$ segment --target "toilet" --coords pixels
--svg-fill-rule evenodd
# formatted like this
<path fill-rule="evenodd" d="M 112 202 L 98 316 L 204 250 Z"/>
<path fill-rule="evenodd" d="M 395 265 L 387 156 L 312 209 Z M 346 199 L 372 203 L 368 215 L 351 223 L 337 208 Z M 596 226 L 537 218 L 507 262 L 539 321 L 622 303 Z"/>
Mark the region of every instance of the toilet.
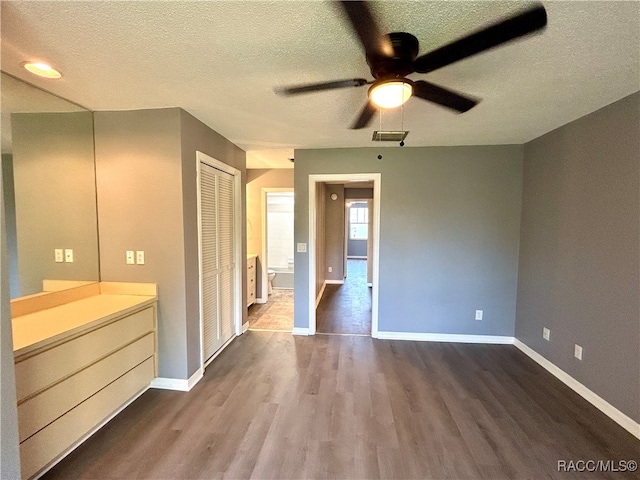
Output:
<path fill-rule="evenodd" d="M 273 289 L 272 282 L 276 274 L 276 273 L 274 270 L 270 269 L 268 271 L 268 294 L 272 294 Z"/>

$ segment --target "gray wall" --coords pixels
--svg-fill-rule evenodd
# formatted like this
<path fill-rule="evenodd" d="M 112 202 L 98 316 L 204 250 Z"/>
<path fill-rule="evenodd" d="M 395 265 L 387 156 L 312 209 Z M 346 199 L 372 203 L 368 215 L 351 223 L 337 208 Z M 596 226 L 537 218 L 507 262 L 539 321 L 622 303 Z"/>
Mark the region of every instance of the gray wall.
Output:
<path fill-rule="evenodd" d="M 17 237 L 15 211 L 15 201 L 13 167 L 13 158 L 12 154 L 2 154 L 2 176 L 3 198 L 4 203 L 8 260 L 9 290 L 11 299 L 20 296 L 20 286 L 18 268 Z"/>
<path fill-rule="evenodd" d="M 640 421 L 640 343 L 639 272 L 640 256 L 639 239 L 640 197 L 639 193 L 640 123 L 640 94 L 635 94 L 525 144 L 525 155 L 521 238 L 516 325 L 516 337 L 636 421 Z M 576 342 L 584 348 L 582 362 L 572 357 Z M 542 327 L 551 328 L 551 342 L 543 341 Z"/>
<path fill-rule="evenodd" d="M 96 161 L 100 242 L 101 280 L 108 281 L 157 282 L 159 289 L 158 325 L 159 331 L 159 377 L 188 379 L 187 358 L 184 245 L 181 173 L 180 109 L 171 109 L 109 112 L 95 112 Z M 145 250 L 145 265 L 126 265 L 125 250 Z"/>
<path fill-rule="evenodd" d="M 295 184 L 296 196 L 295 242 L 308 242 L 308 174 L 381 172 L 380 265 L 379 331 L 509 335 L 514 335 L 523 151 L 523 146 L 481 146 L 483 147 L 385 148 L 383 161 L 377 160 L 378 148 L 310 150 L 296 150 Z M 295 327 L 308 328 L 308 256 L 304 253 L 296 253 L 295 302 Z M 475 309 L 484 309 L 484 321 L 474 321 Z"/>
<path fill-rule="evenodd" d="M 244 171 L 244 152 L 179 108 L 165 109 L 95 113 L 96 154 L 100 243 L 101 276 L 103 281 L 156 282 L 159 289 L 159 377 L 188 379 L 200 365 L 198 286 L 196 178 L 196 149 Z M 145 250 L 145 266 L 125 264 L 125 250 Z M 242 212 L 244 224 L 244 199 Z"/>
<path fill-rule="evenodd" d="M 293 191 L 294 181 L 294 169 L 248 169 L 246 190 L 247 204 L 247 253 L 258 255 L 257 261 L 256 280 L 257 296 L 261 298 L 263 268 L 261 255 L 262 253 L 262 233 L 263 229 L 262 208 L 262 188 L 289 188 Z"/>
<path fill-rule="evenodd" d="M 345 197 L 347 200 L 352 199 L 373 199 L 373 188 L 345 188 Z"/>
<path fill-rule="evenodd" d="M 15 385 L 15 376 L 10 305 L 9 297 L 8 260 L 5 225 L 5 211 L 4 188 L 1 181 L 0 186 L 2 190 L 0 197 L 0 346 L 0 447 L 0 479 L 20 479 L 20 471 L 19 442 L 18 431 L 16 390 Z"/>
<path fill-rule="evenodd" d="M 69 112 L 65 113 L 33 113 L 12 115 L 13 160 L 16 213 L 17 245 L 19 260 L 20 296 L 42 291 L 42 279 L 83 280 L 99 280 L 98 245 L 92 112 Z M 72 248 L 74 252 L 74 263 L 55 263 L 54 258 L 55 248 Z"/>
<path fill-rule="evenodd" d="M 338 185 L 328 184 L 325 193 L 325 254 L 324 277 L 327 280 L 336 280 L 340 281 L 344 280 L 345 274 L 344 267 L 345 261 L 344 257 L 345 245 L 345 210 L 344 185 Z M 334 192 L 338 197 L 335 201 L 330 198 Z M 332 268 L 332 272 L 327 271 L 330 266 Z"/>

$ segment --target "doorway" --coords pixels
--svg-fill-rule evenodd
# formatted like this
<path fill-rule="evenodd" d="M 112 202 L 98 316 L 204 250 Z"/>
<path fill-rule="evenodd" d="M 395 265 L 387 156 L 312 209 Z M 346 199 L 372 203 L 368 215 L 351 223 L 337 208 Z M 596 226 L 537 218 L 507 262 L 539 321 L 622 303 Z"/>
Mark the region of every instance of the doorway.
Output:
<path fill-rule="evenodd" d="M 369 272 L 370 279 L 365 278 L 366 282 L 371 284 L 370 297 L 371 301 L 370 314 L 371 321 L 370 332 L 371 336 L 376 338 L 378 333 L 379 263 L 379 233 L 381 173 L 369 173 L 367 174 L 343 174 L 309 175 L 309 243 L 308 247 L 309 295 L 309 327 L 307 332 L 310 336 L 318 333 L 318 314 L 317 307 L 325 292 L 334 290 L 332 284 L 345 282 L 323 282 L 324 273 L 321 269 L 325 268 L 321 260 L 325 257 L 324 246 L 324 202 L 320 202 L 319 198 L 326 190 L 326 183 L 342 183 L 347 186 L 354 182 L 373 182 L 373 198 L 367 212 L 368 220 L 367 228 L 370 232 L 368 246 L 371 267 L 362 269 Z M 349 266 L 347 261 L 347 280 Z"/>
<path fill-rule="evenodd" d="M 267 272 L 272 274 L 273 278 L 270 280 L 272 289 L 293 289 L 294 261 L 294 191 L 266 191 L 266 216 L 265 220 L 266 236 L 266 257 Z"/>
<path fill-rule="evenodd" d="M 272 288 L 281 289 L 293 289 L 294 259 L 294 236 L 293 229 L 294 211 L 294 190 L 290 188 L 284 188 L 267 187 L 261 189 L 261 214 L 262 234 L 260 280 L 259 292 L 257 292 L 258 303 L 267 303 L 269 299 L 269 270 L 276 273 L 272 278 Z"/>

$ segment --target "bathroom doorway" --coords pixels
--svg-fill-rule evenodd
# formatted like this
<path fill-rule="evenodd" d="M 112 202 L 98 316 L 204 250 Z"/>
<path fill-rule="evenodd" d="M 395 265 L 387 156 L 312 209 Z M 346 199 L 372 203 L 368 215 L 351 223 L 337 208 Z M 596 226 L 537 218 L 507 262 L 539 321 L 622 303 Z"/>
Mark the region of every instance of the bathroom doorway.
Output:
<path fill-rule="evenodd" d="M 293 279 L 294 268 L 294 192 L 290 189 L 264 189 L 263 204 L 264 209 L 263 260 L 267 267 L 263 272 L 263 296 L 268 302 L 269 289 L 281 289 L 292 290 L 294 285 Z"/>

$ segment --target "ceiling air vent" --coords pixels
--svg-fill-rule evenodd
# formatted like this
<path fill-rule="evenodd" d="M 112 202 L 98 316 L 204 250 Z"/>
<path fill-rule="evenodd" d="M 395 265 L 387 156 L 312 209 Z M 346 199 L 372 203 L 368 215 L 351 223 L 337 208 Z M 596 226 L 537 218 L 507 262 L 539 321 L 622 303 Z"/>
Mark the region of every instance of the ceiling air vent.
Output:
<path fill-rule="evenodd" d="M 399 142 L 405 139 L 409 132 L 407 131 L 374 131 L 373 134 L 372 141 L 390 141 Z"/>

